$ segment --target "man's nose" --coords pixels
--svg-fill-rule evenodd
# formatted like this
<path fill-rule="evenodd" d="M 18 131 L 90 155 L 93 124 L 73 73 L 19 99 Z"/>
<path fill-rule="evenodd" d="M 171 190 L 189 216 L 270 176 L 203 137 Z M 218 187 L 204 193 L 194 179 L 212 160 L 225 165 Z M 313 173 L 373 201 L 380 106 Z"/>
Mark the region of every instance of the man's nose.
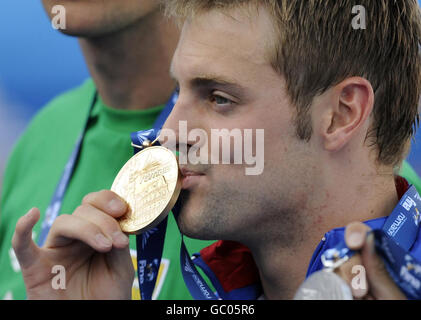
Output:
<path fill-rule="evenodd" d="M 184 96 L 180 95 L 172 111 L 165 122 L 161 132 L 160 139 L 161 145 L 164 145 L 171 149 L 175 148 L 177 151 L 188 150 L 193 145 L 197 145 L 198 135 L 203 139 L 200 141 L 207 141 L 201 136 L 206 135 L 205 130 L 203 130 L 203 114 L 201 114 L 194 100 Z"/>
<path fill-rule="evenodd" d="M 189 141 L 188 139 L 189 133 L 192 129 L 197 128 L 199 124 L 196 118 L 197 114 L 193 105 L 193 102 L 187 99 L 180 95 L 172 111 L 169 115 L 162 129 L 162 136 L 160 139 L 161 144 L 165 142 L 162 138 L 169 139 L 175 139 L 170 144 L 178 146 L 182 144 L 186 145 L 190 145 L 195 143 L 195 141 Z"/>
<path fill-rule="evenodd" d="M 174 131 L 178 138 L 179 134 L 179 126 L 180 122 L 187 122 L 187 126 L 188 130 L 195 128 L 200 128 L 201 124 L 201 118 L 203 118 L 203 114 L 200 112 L 199 99 L 195 98 L 193 94 L 186 92 L 181 92 L 172 110 L 163 126 L 163 129 L 168 129 Z"/>
<path fill-rule="evenodd" d="M 181 113 L 179 110 L 179 99 L 174 106 L 171 112 L 165 122 L 163 126 L 162 131 L 169 131 L 173 133 L 174 133 L 178 141 L 179 137 L 179 123 L 182 119 L 183 118 Z"/>

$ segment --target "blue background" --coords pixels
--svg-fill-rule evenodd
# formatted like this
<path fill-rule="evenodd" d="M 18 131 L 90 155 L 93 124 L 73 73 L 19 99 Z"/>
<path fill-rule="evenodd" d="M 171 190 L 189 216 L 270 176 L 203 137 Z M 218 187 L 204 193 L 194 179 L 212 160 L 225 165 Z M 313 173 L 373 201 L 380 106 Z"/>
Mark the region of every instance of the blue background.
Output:
<path fill-rule="evenodd" d="M 76 39 L 61 34 L 52 28 L 49 20 L 39 0 L 25 1 L 24 6 L 21 1 L 11 0 L 2 0 L 0 7 L 0 84 L 7 93 L 9 98 L 25 107 L 25 113 L 30 115 L 56 95 L 64 90 L 72 88 L 81 82 L 85 78 L 89 76 Z"/>
<path fill-rule="evenodd" d="M 12 0 L 2 0 L 0 7 L 0 178 L 5 159 L 13 144 L 27 123 L 37 110 L 58 94 L 79 84 L 89 76 L 76 39 L 63 35 L 53 29 L 39 0 L 24 1 Z M 408 159 L 418 173 L 421 173 L 421 148 L 414 144 Z M 415 140 L 421 140 L 421 133 L 419 129 Z"/>

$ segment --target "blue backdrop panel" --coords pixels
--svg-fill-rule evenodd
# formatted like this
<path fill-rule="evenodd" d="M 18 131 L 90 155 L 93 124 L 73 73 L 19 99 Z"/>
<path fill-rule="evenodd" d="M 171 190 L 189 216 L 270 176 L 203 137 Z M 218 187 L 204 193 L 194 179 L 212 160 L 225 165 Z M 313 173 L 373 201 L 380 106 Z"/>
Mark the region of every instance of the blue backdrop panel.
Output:
<path fill-rule="evenodd" d="M 60 92 L 73 87 L 80 83 L 88 74 L 81 54 L 76 39 L 65 36 L 53 29 L 49 20 L 43 8 L 40 0 L 30 1 L 2 0 L 0 7 L 0 85 L 10 98 L 19 104 L 24 105 L 29 113 L 33 113 Z"/>

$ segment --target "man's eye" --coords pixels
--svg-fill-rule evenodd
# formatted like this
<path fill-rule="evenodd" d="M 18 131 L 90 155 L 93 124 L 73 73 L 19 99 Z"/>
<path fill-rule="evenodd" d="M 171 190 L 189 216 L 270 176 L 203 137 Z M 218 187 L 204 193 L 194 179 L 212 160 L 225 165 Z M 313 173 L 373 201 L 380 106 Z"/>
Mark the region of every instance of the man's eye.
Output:
<path fill-rule="evenodd" d="M 219 94 L 212 93 L 210 97 L 210 101 L 220 107 L 228 107 L 235 103 L 231 100 Z"/>
<path fill-rule="evenodd" d="M 230 103 L 230 100 L 227 99 L 223 97 L 219 96 L 215 96 L 214 99 L 214 100 L 216 104 L 220 104 L 222 105 Z"/>

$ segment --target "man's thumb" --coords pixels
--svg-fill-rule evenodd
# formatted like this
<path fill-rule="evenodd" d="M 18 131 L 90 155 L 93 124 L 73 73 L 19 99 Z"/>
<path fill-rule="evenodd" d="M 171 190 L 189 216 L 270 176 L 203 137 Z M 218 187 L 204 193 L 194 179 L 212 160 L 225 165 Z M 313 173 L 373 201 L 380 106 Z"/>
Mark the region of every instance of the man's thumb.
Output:
<path fill-rule="evenodd" d="M 374 235 L 373 233 L 369 233 L 365 243 L 361 251 L 362 262 L 365 267 L 371 295 L 378 300 L 389 300 L 406 299 L 405 295 L 400 290 L 394 282 L 386 269 L 384 262 L 376 252 L 375 248 Z"/>

